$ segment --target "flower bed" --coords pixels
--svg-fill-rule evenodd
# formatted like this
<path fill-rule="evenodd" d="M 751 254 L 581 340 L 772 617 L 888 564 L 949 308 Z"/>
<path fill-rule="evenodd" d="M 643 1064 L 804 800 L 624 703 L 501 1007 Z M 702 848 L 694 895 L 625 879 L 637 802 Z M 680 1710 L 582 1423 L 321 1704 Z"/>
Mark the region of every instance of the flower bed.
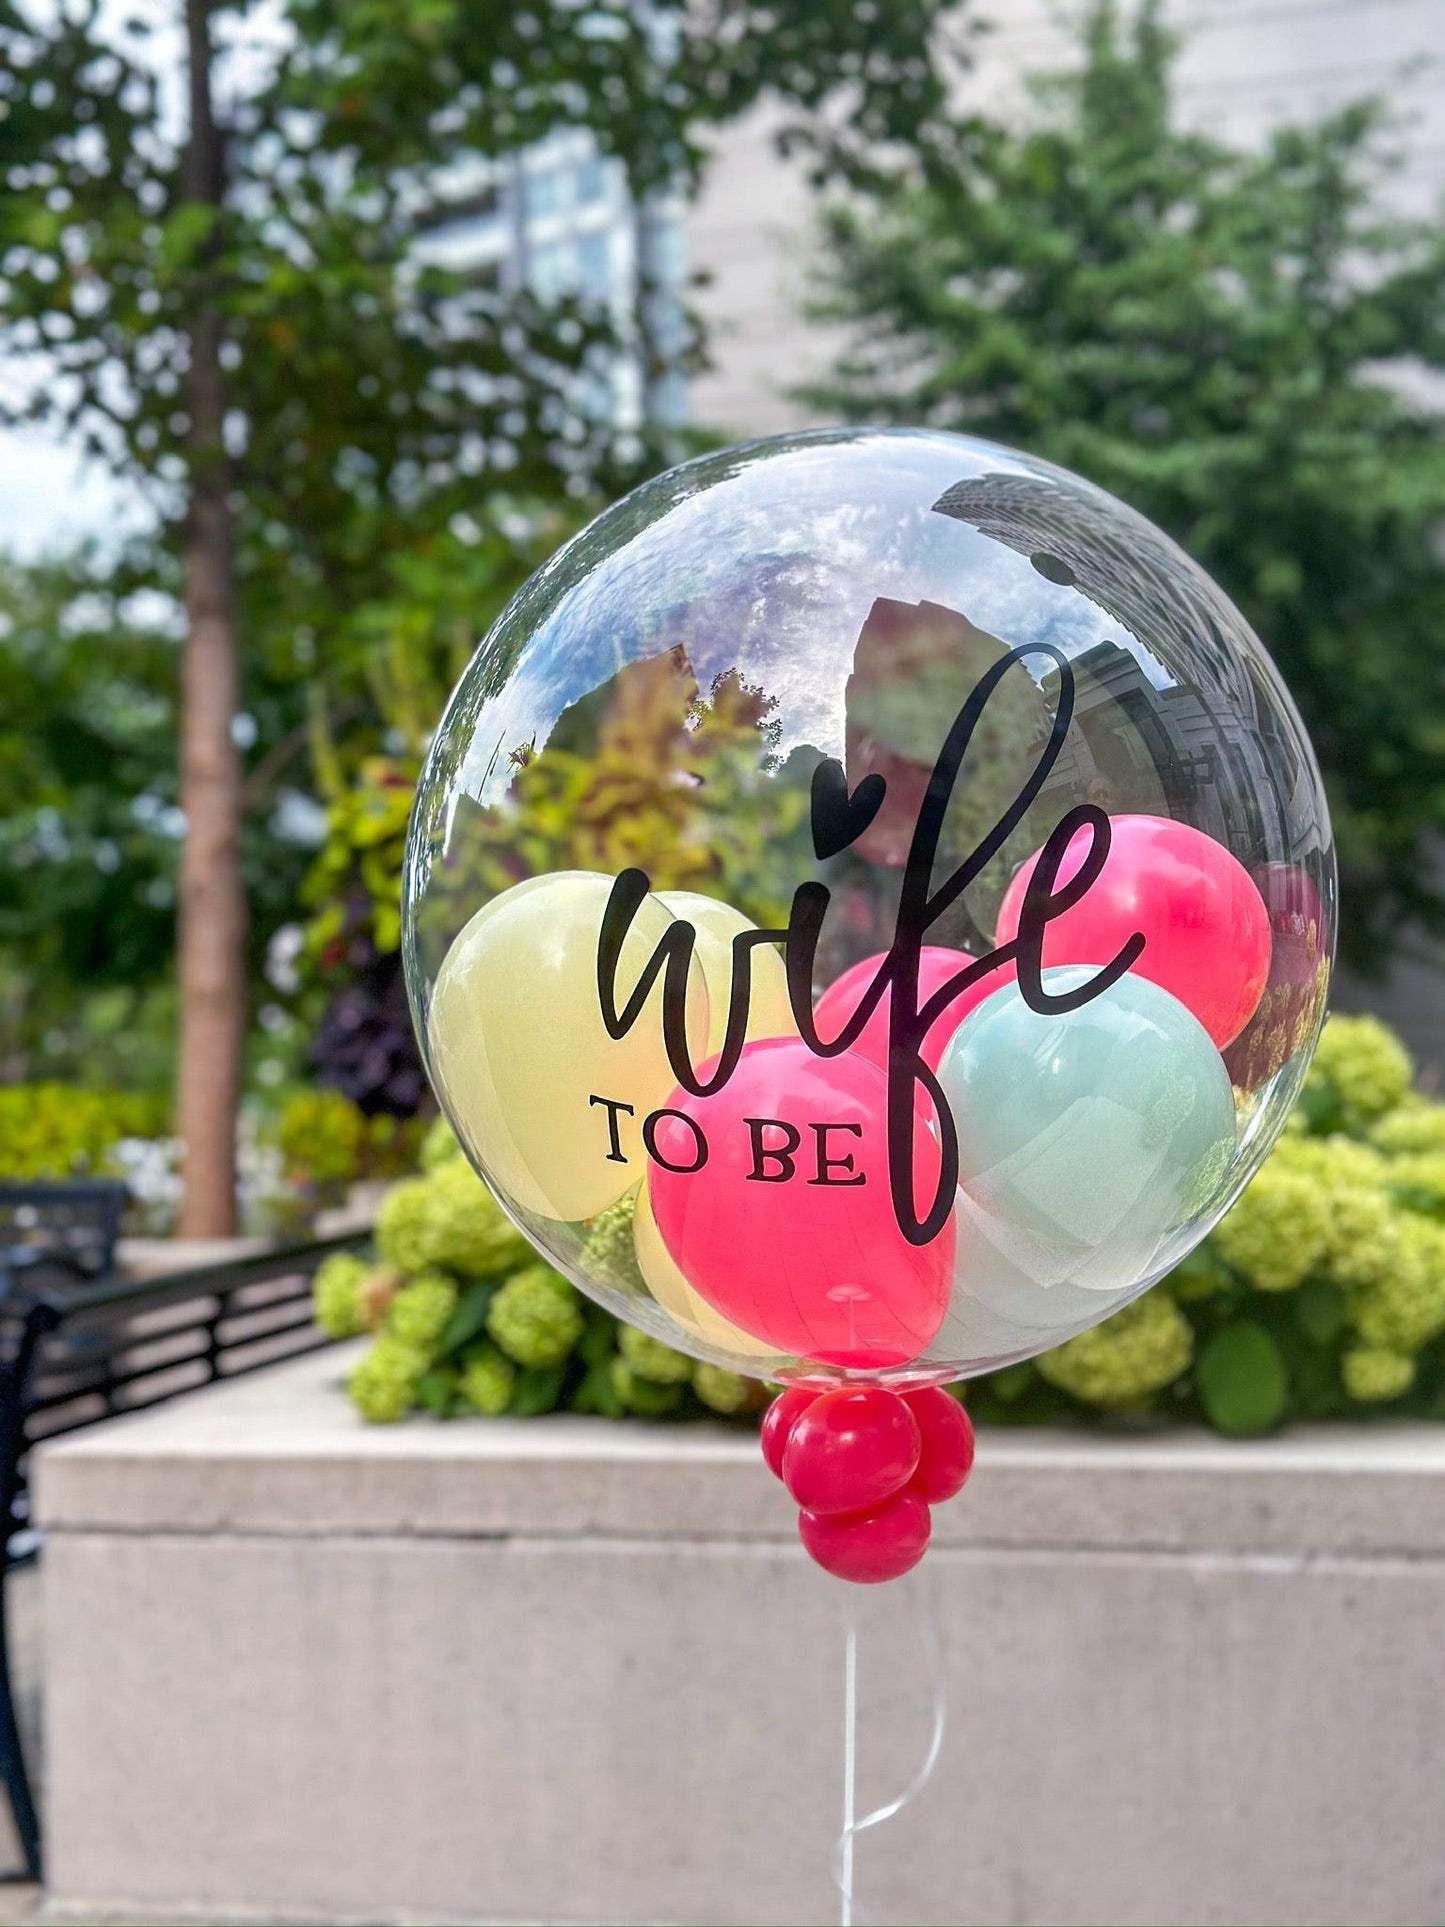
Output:
<path fill-rule="evenodd" d="M 1201 1422 L 1230 1435 L 1262 1434 L 1289 1420 L 1395 1413 L 1445 1419 L 1445 1106 L 1412 1088 L 1412 1063 L 1396 1037 L 1372 1017 L 1330 1019 L 1301 1100 L 1277 1148 L 1221 1225 L 1160 1287 L 1050 1354 L 971 1383 L 969 1408 L 986 1423 L 1045 1423 L 1106 1416 Z M 533 1415 L 557 1409 L 681 1419 L 708 1411 L 751 1421 L 766 1402 L 768 1390 L 687 1357 L 613 1319 L 538 1259 L 470 1170 L 443 1124 L 426 1140 L 423 1174 L 395 1186 L 380 1211 L 375 1263 L 337 1258 L 317 1276 L 317 1316 L 336 1337 L 375 1332 L 375 1343 L 351 1378 L 351 1395 L 364 1417 L 384 1423 L 421 1408 L 437 1417 Z M 591 1235 L 605 1248 L 627 1249 L 624 1201 L 594 1222 Z"/>
<path fill-rule="evenodd" d="M 133 1235 L 164 1237 L 170 1233 L 181 1198 L 180 1144 L 170 1131 L 170 1103 L 166 1096 L 46 1081 L 0 1089 L 0 1182 L 105 1177 L 122 1179 L 131 1195 L 126 1230 Z M 368 1114 L 337 1090 L 302 1088 L 269 1110 L 247 1100 L 238 1125 L 238 1187 L 243 1229 L 248 1235 L 294 1237 L 309 1233 L 319 1212 L 343 1205 L 353 1186 L 396 1177 L 414 1167 L 421 1128 L 415 1120 Z"/>

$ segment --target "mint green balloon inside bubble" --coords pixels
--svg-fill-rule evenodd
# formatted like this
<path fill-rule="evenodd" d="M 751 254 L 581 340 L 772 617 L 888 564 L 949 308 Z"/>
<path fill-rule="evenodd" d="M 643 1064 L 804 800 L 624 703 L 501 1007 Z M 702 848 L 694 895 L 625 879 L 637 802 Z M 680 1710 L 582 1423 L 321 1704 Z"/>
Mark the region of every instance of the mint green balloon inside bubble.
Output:
<path fill-rule="evenodd" d="M 1060 1014 L 1040 1014 L 1026 1004 L 1016 983 L 1000 989 L 969 1015 L 949 1042 L 938 1071 L 959 1135 L 959 1186 L 990 1221 L 992 1237 L 1026 1273 L 1044 1287 L 1067 1282 L 1113 1290 L 1149 1274 L 1151 1257 L 1168 1232 L 1203 1211 L 1225 1180 L 1236 1146 L 1236 1117 L 1231 1083 L 1220 1054 L 1204 1027 L 1176 997 L 1141 977 L 1128 974 L 1087 1003 Z M 1053 996 L 1078 987 L 1098 974 L 1095 965 L 1045 970 L 1042 984 Z"/>

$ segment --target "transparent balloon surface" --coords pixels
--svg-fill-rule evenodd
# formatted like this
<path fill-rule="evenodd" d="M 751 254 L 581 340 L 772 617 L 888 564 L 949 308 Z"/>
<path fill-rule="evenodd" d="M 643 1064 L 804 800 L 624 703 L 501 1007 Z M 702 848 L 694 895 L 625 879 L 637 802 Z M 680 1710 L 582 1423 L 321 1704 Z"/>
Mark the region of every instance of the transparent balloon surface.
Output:
<path fill-rule="evenodd" d="M 477 651 L 433 740 L 411 825 L 403 911 L 408 982 L 431 1081 L 468 1155 L 509 1212 L 553 1263 L 594 1298 L 677 1349 L 754 1375 L 907 1382 L 975 1374 L 1040 1352 L 1094 1324 L 1171 1270 L 1216 1222 L 1269 1150 L 1298 1091 L 1321 1022 L 1333 949 L 1336 881 L 1326 804 L 1306 733 L 1263 647 L 1220 590 L 1150 523 L 1078 478 L 1000 447 L 934 433 L 868 431 L 783 437 L 695 460 L 644 486 L 598 519 L 525 585 Z"/>

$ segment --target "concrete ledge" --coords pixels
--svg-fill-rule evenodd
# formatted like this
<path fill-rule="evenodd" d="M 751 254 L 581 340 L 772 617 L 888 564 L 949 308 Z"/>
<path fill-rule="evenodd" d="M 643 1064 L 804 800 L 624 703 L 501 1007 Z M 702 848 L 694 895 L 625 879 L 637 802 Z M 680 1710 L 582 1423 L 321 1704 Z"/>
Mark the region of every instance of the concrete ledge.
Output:
<path fill-rule="evenodd" d="M 829 1869 L 840 1804 L 842 1639 L 850 1611 L 860 1616 L 862 1804 L 887 1799 L 908 1780 L 927 1737 L 928 1678 L 911 1585 L 858 1594 L 822 1578 L 800 1555 L 787 1498 L 760 1468 L 753 1442 L 718 1428 L 635 1428 L 577 1419 L 365 1428 L 338 1394 L 349 1353 L 339 1349 L 59 1444 L 40 1455 L 38 1497 L 45 1524 L 50 1909 L 58 1918 L 803 1922 L 837 1916 Z M 917 1921 L 1437 1921 L 1445 1912 L 1438 1740 L 1445 1706 L 1445 1429 L 1365 1428 L 1236 1447 L 1205 1438 L 986 1434 L 970 1493 L 939 1513 L 927 1581 L 941 1633 L 952 1731 L 935 1780 L 905 1814 L 858 1843 L 858 1899 L 868 1915 Z"/>
<path fill-rule="evenodd" d="M 354 1414 L 341 1391 L 361 1345 L 334 1348 L 225 1390 L 86 1433 L 37 1455 L 38 1509 L 52 1530 L 268 1534 L 614 1536 L 794 1542 L 794 1510 L 760 1467 L 755 1439 L 719 1426 L 643 1426 L 586 1418 L 439 1424 L 420 1418 L 397 1426 L 369 1427 Z M 1445 1558 L 1445 1425 L 1310 1429 L 1259 1443 L 1230 1443 L 1202 1434 L 986 1433 L 967 1499 L 936 1514 L 934 1547 L 1174 1550 Z"/>

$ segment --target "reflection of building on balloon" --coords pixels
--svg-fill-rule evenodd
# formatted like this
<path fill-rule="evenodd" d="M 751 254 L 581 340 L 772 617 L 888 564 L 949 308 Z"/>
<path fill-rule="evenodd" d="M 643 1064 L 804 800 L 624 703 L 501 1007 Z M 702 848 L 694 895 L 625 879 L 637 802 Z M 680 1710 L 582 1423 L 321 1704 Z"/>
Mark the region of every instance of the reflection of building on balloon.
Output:
<path fill-rule="evenodd" d="M 1179 659 L 1197 658 L 1232 702 L 1249 711 L 1254 706 L 1247 659 L 1252 638 L 1241 616 L 1196 565 L 1151 523 L 1100 492 L 1081 488 L 1062 472 L 1056 477 L 1000 471 L 958 482 L 946 489 L 932 505 L 936 512 L 970 524 L 1032 560 L 1046 580 L 1079 590 L 1148 649 Z"/>
<path fill-rule="evenodd" d="M 1320 815 L 1307 744 L 1297 723 L 1266 702 L 1248 664 L 1257 646 L 1243 619 L 1209 579 L 1153 526 L 1103 497 L 1039 476 L 995 472 L 961 482 L 943 492 L 933 507 L 1032 558 L 1044 579 L 1076 589 L 1122 626 L 1136 646 L 1106 638 L 1074 659 L 1077 723 L 1045 794 L 1068 789 L 1083 797 L 1093 780 L 1127 785 L 1126 809 L 1171 814 L 1206 830 L 1249 867 L 1288 849 L 1329 849 L 1329 823 Z M 1185 682 L 1165 665 L 1188 662 L 1202 669 Z"/>
<path fill-rule="evenodd" d="M 1226 1050 L 1225 1062 L 1235 1083 L 1244 1091 L 1255 1091 L 1314 1039 L 1323 1020 L 1329 973 L 1323 908 L 1318 890 L 1307 872 L 1295 864 L 1271 863 L 1258 868 L 1253 876 L 1268 911 L 1272 937 L 1271 961 L 1266 988 L 1251 1023 Z"/>
<path fill-rule="evenodd" d="M 1195 686 L 1173 681 L 1156 663 L 1148 667 L 1122 643 L 1105 640 L 1072 661 L 1075 684 L 1074 724 L 1042 795 L 1045 804 L 1062 793 L 1099 802 L 1111 812 L 1167 815 L 1200 828 L 1248 866 L 1268 850 L 1286 847 L 1294 832 L 1281 815 L 1288 801 L 1260 780 L 1268 759 L 1278 755 L 1278 745 L 1265 750 L 1257 724 L 1212 709 Z M 1045 677 L 1045 691 L 1057 691 L 1057 674 Z"/>

